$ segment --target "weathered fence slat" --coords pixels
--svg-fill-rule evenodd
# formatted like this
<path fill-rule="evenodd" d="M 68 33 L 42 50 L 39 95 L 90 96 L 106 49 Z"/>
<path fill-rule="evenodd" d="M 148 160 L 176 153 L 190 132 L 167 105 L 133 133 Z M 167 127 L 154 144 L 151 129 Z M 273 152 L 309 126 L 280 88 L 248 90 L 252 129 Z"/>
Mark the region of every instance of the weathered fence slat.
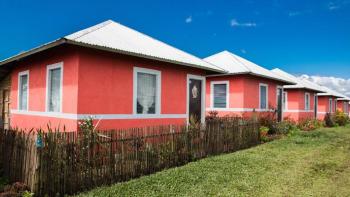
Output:
<path fill-rule="evenodd" d="M 37 134 L 33 132 L 28 133 L 11 130 L 0 130 L 0 162 L 3 173 L 11 182 L 20 181 L 25 183 L 39 196 L 47 195 L 52 196 L 64 196 L 64 194 L 72 194 L 105 184 L 110 184 L 127 180 L 171 167 L 185 164 L 191 161 L 210 156 L 234 151 L 252 146 L 260 142 L 259 129 L 258 123 L 239 119 L 227 118 L 208 120 L 206 125 L 174 126 L 165 126 L 94 132 L 90 131 L 72 132 L 59 132 L 55 131 Z M 42 139 L 43 147 L 37 147 L 38 134 Z"/>

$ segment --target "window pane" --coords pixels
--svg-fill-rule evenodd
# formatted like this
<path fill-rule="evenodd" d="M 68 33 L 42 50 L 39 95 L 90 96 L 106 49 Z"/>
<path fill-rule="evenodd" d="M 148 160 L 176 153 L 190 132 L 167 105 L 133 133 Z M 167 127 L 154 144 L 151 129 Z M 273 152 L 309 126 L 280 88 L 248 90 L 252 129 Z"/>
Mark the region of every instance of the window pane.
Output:
<path fill-rule="evenodd" d="M 265 86 L 260 86 L 260 109 L 267 109 L 267 87 Z"/>
<path fill-rule="evenodd" d="M 225 84 L 214 84 L 213 88 L 214 98 L 213 105 L 214 103 L 214 108 L 226 108 L 226 101 L 227 91 L 226 89 L 227 85 Z"/>
<path fill-rule="evenodd" d="M 308 110 L 310 109 L 310 98 L 308 94 L 306 94 L 305 97 L 305 106 L 306 104 L 305 109 Z"/>
<path fill-rule="evenodd" d="M 153 74 L 141 73 L 137 73 L 137 113 L 140 114 L 155 114 L 156 112 L 156 95 L 157 95 L 156 91 L 157 87 L 156 83 L 157 79 L 157 76 Z"/>
<path fill-rule="evenodd" d="M 52 112 L 58 112 L 60 111 L 61 99 L 61 68 L 55 68 L 57 69 L 53 69 L 49 70 L 49 111 Z"/>
<path fill-rule="evenodd" d="M 20 78 L 19 101 L 19 109 L 22 110 L 26 110 L 27 108 L 27 104 L 28 88 L 28 75 L 21 75 Z"/>

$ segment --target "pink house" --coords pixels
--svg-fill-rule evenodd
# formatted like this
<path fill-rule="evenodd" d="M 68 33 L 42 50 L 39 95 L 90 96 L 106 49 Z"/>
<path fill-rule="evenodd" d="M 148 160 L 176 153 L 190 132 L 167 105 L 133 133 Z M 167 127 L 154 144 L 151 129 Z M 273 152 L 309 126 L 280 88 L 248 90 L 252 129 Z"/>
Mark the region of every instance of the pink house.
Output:
<path fill-rule="evenodd" d="M 217 66 L 227 71 L 229 74 L 216 74 L 207 76 L 206 85 L 206 107 L 207 113 L 211 111 L 217 111 L 220 116 L 230 115 L 249 116 L 254 112 L 278 111 L 278 119 L 282 119 L 282 99 L 283 85 L 294 84 L 292 81 L 282 78 L 270 71 L 247 60 L 227 51 L 223 51 L 206 58 L 204 60 Z"/>
<path fill-rule="evenodd" d="M 312 118 L 317 118 L 317 93 L 323 93 L 322 87 L 319 86 L 304 79 L 300 79 L 280 69 L 276 68 L 271 71 L 283 78 L 288 79 L 296 83 L 296 85 L 287 85 L 283 86 L 284 90 L 283 95 L 283 118 L 289 118 L 293 120 L 298 121 L 305 119 Z"/>
<path fill-rule="evenodd" d="M 349 104 L 350 98 L 345 96 L 342 98 L 337 99 L 337 110 L 343 112 L 347 114 L 349 114 Z"/>
<path fill-rule="evenodd" d="M 343 95 L 339 94 L 339 93 L 332 90 L 326 87 L 322 86 L 323 89 L 325 93 L 318 93 L 318 116 L 317 114 L 318 119 L 319 119 L 323 120 L 327 112 L 328 113 L 335 113 L 337 109 L 337 99 L 343 98 Z"/>
<path fill-rule="evenodd" d="M 1 74 L 0 90 L 2 94 L 1 103 L 2 117 L 2 126 L 6 128 L 15 127 L 26 129 L 41 127 L 45 129 L 49 122 L 53 128 L 65 126 L 66 130 L 77 130 L 78 120 L 92 116 L 96 121 L 100 129 L 109 129 L 170 124 L 182 124 L 187 122 L 190 116 L 194 116 L 204 122 L 205 110 L 205 75 L 225 73 L 223 70 L 194 56 L 134 30 L 113 21 L 107 21 L 80 31 L 4 60 L 0 62 Z"/>

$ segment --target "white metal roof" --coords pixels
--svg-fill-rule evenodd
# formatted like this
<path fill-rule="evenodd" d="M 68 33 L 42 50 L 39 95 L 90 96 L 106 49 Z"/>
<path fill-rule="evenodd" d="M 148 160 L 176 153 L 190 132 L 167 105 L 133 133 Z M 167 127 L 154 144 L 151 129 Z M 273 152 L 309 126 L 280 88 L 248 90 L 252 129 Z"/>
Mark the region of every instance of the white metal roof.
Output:
<path fill-rule="evenodd" d="M 221 69 L 213 65 L 206 62 L 201 59 L 167 44 L 130 28 L 113 21 L 110 20 L 72 34 L 65 37 L 66 39 L 77 42 L 91 45 L 95 45 L 117 50 L 133 53 L 148 57 L 153 57 L 176 62 L 183 63 L 206 69 L 217 71 L 222 71 Z"/>
<path fill-rule="evenodd" d="M 267 69 L 264 68 L 254 63 L 247 60 L 228 51 L 223 51 L 203 59 L 208 62 L 216 65 L 225 70 L 230 74 L 249 74 L 263 77 L 279 81 L 284 82 L 288 84 L 294 84 L 296 83 L 286 78 L 283 78 Z"/>
<path fill-rule="evenodd" d="M 323 88 L 324 92 L 325 93 L 319 93 L 316 95 L 321 96 L 331 96 L 340 98 L 344 98 L 347 97 L 327 87 L 323 86 L 320 86 Z"/>
<path fill-rule="evenodd" d="M 216 66 L 202 60 L 202 59 L 178 49 L 144 34 L 113 21 L 109 20 L 99 24 L 66 36 L 65 37 L 25 52 L 4 60 L 0 62 L 1 65 L 8 63 L 41 51 L 51 47 L 57 46 L 57 41 L 59 44 L 66 43 L 78 45 L 110 51 L 118 53 L 142 57 L 162 61 L 193 67 L 214 71 L 221 73 L 225 73 L 226 72 Z"/>
<path fill-rule="evenodd" d="M 324 92 L 323 88 L 322 87 L 318 85 L 308 81 L 304 79 L 301 79 L 282 70 L 278 68 L 276 68 L 272 70 L 271 71 L 283 78 L 289 79 L 290 80 L 296 83 L 296 85 L 284 85 L 283 87 L 287 89 L 306 89 L 311 90 L 317 92 Z"/>

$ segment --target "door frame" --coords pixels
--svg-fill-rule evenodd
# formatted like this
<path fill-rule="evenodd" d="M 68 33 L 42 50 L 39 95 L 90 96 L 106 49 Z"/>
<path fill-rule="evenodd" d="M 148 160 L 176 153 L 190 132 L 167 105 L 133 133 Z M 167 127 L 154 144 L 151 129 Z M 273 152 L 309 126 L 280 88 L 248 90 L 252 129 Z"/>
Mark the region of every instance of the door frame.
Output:
<path fill-rule="evenodd" d="M 186 114 L 187 118 L 186 119 L 188 125 L 189 121 L 189 85 L 190 79 L 200 80 L 202 81 L 201 98 L 201 123 L 205 123 L 205 105 L 206 87 L 206 80 L 205 76 L 195 75 L 191 74 L 187 74 L 187 80 L 186 97 Z"/>
<path fill-rule="evenodd" d="M 318 98 L 317 93 L 314 93 L 314 110 L 313 108 L 314 112 L 314 116 L 316 120 L 318 117 Z"/>
<path fill-rule="evenodd" d="M 284 111 L 283 106 L 283 96 L 284 90 L 283 86 L 278 85 L 276 88 L 276 102 L 277 114 L 279 110 L 278 108 L 279 100 L 279 98 L 281 98 L 280 107 L 280 114 L 281 116 L 279 120 L 278 120 L 279 122 L 283 120 L 284 116 L 283 115 Z M 278 95 L 279 91 L 281 91 L 279 97 Z M 277 116 L 278 118 L 278 113 Z"/>

